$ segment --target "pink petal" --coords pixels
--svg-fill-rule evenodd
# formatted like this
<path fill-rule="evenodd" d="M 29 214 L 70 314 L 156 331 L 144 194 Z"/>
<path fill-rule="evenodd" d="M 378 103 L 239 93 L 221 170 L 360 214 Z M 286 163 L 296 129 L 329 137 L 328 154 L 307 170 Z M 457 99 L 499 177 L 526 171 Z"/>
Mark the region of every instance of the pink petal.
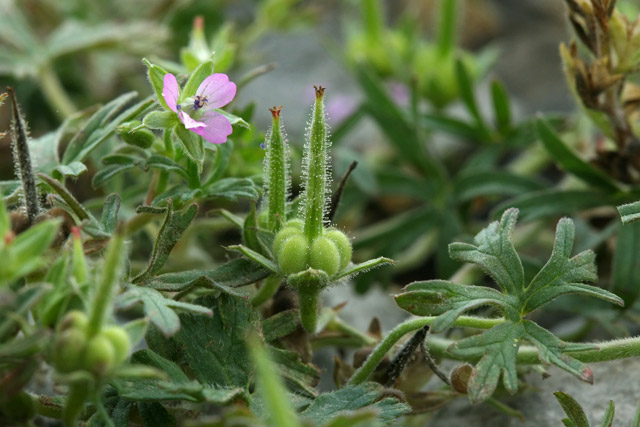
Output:
<path fill-rule="evenodd" d="M 226 142 L 228 137 L 232 132 L 232 127 L 228 119 L 224 116 L 217 112 L 212 110 L 209 110 L 204 113 L 200 119 L 205 125 L 205 127 L 195 128 L 191 130 L 201 136 L 207 141 L 211 143 L 218 144 Z"/>
<path fill-rule="evenodd" d="M 195 133 L 195 129 L 198 129 L 207 127 L 207 124 L 197 121 L 193 119 L 187 114 L 183 111 L 180 111 L 179 116 L 179 117 L 185 126 L 186 129 L 193 130 Z"/>
<path fill-rule="evenodd" d="M 179 87 L 175 76 L 171 73 L 167 73 L 164 77 L 164 81 L 162 95 L 168 107 L 175 112 L 177 112 L 177 102 L 179 95 Z"/>
<path fill-rule="evenodd" d="M 199 96 L 207 99 L 207 108 L 219 108 L 229 103 L 235 97 L 236 91 L 236 87 L 235 83 L 229 81 L 228 75 L 219 73 L 208 76 L 200 85 L 196 93 Z"/>

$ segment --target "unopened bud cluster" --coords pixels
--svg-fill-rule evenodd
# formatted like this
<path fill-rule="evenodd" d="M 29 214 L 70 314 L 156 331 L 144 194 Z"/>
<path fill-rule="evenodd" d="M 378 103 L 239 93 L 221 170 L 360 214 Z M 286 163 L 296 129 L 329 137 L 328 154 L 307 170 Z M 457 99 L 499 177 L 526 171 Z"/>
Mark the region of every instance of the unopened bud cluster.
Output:
<path fill-rule="evenodd" d="M 304 234 L 303 224 L 302 220 L 291 220 L 276 235 L 273 248 L 274 254 L 283 273 L 289 275 L 301 272 L 309 268 L 324 271 L 330 278 L 340 272 L 349 264 L 352 254 L 351 244 L 347 236 L 342 232 L 334 228 L 323 228 L 322 235 L 318 236 L 311 240 Z"/>
<path fill-rule="evenodd" d="M 88 318 L 83 312 L 73 311 L 67 314 L 62 322 L 54 343 L 53 360 L 54 365 L 59 372 L 66 373 L 83 370 L 88 371 L 98 377 L 105 376 L 125 362 L 128 357 L 131 345 L 128 335 L 123 328 L 116 326 L 110 326 L 106 327 L 93 336 L 88 335 Z"/>

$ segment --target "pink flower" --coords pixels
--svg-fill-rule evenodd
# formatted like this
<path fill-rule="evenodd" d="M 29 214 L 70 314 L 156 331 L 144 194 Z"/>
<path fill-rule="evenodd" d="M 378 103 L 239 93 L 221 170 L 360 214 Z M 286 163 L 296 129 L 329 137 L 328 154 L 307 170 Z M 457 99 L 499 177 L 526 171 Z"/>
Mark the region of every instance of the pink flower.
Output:
<path fill-rule="evenodd" d="M 228 119 L 215 109 L 225 106 L 236 96 L 236 85 L 224 74 L 213 74 L 207 77 L 199 86 L 194 97 L 188 99 L 193 102 L 185 103 L 184 107 L 177 103 L 181 92 L 174 74 L 167 73 L 164 77 L 164 83 L 162 95 L 168 107 L 173 111 L 177 113 L 185 128 L 201 136 L 208 142 L 218 144 L 226 142 L 227 138 L 232 132 L 232 127 Z"/>

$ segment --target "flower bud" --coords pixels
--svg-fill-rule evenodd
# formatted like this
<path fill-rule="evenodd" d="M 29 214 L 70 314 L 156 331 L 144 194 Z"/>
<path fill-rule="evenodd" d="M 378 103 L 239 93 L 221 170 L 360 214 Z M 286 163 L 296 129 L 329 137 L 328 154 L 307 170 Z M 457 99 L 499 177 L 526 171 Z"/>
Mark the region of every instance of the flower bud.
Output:
<path fill-rule="evenodd" d="M 110 342 L 113 347 L 115 355 L 115 364 L 121 364 L 128 358 L 131 347 L 129 336 L 123 328 L 116 326 L 108 326 L 102 333 Z"/>
<path fill-rule="evenodd" d="M 85 369 L 90 371 L 97 375 L 103 375 L 109 371 L 113 367 L 116 356 L 114 347 L 109 339 L 104 334 L 98 334 L 89 340 L 86 350 L 84 360 L 84 365 Z"/>
<path fill-rule="evenodd" d="M 339 271 L 341 260 L 341 258 L 339 250 L 333 241 L 326 237 L 322 236 L 314 240 L 310 247 L 309 258 L 309 267 L 326 272 L 328 276 L 333 276 Z"/>
<path fill-rule="evenodd" d="M 155 139 L 155 135 L 151 131 L 144 127 L 140 121 L 130 121 L 118 126 L 117 131 L 126 143 L 145 149 L 151 147 Z"/>

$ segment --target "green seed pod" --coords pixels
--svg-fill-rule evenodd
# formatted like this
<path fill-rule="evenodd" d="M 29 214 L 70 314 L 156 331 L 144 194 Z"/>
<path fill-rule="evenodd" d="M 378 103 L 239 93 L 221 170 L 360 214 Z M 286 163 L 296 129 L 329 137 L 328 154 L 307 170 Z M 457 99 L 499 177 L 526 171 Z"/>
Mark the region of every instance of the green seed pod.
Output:
<path fill-rule="evenodd" d="M 287 226 L 281 229 L 276 235 L 274 240 L 273 249 L 273 254 L 277 257 L 280 250 L 285 241 L 289 239 L 291 236 L 298 235 L 302 235 L 302 230 L 293 227 Z"/>
<path fill-rule="evenodd" d="M 114 347 L 109 339 L 104 334 L 99 334 L 90 339 L 87 345 L 84 360 L 84 368 L 98 375 L 103 375 L 109 371 L 113 367 L 116 355 Z"/>
<path fill-rule="evenodd" d="M 78 328 L 70 328 L 61 333 L 57 338 L 55 342 L 53 357 L 53 361 L 56 368 L 59 372 L 66 373 L 81 369 L 83 353 L 85 349 L 86 341 L 86 336 L 84 331 Z"/>
<path fill-rule="evenodd" d="M 305 270 L 307 266 L 309 249 L 307 239 L 301 234 L 296 234 L 291 236 L 282 243 L 277 254 L 278 263 L 281 269 L 286 275 L 296 273 Z"/>
<path fill-rule="evenodd" d="M 146 149 L 151 147 L 155 139 L 155 135 L 148 129 L 142 126 L 142 122 L 135 120 L 137 121 L 130 121 L 118 126 L 117 131 L 126 143 Z"/>
<path fill-rule="evenodd" d="M 351 260 L 352 254 L 352 246 L 350 241 L 348 237 L 342 232 L 336 229 L 330 229 L 325 231 L 324 236 L 332 241 L 337 247 L 339 251 L 340 255 L 340 266 L 339 271 L 343 270 L 347 266 Z"/>
<path fill-rule="evenodd" d="M 311 246 L 309 256 L 309 264 L 312 268 L 324 271 L 330 277 L 336 274 L 339 270 L 341 262 L 341 255 L 339 249 L 333 241 L 327 237 L 321 236 L 314 241 Z"/>
<path fill-rule="evenodd" d="M 321 86 L 315 86 L 316 98 L 312 113 L 312 118 L 307 133 L 307 140 L 304 147 L 303 168 L 304 179 L 303 184 L 302 204 L 300 206 L 300 213 L 304 220 L 304 233 L 309 241 L 313 241 L 322 234 L 328 199 L 327 197 L 331 179 L 330 169 L 328 165 L 328 149 L 330 144 L 327 135 L 327 130 L 324 101 L 325 88 Z"/>
<path fill-rule="evenodd" d="M 128 358 L 131 347 L 129 337 L 127 333 L 123 328 L 116 326 L 110 326 L 106 327 L 102 333 L 111 343 L 114 349 L 115 355 L 115 360 L 116 364 L 121 364 Z"/>
<path fill-rule="evenodd" d="M 71 329 L 77 329 L 83 332 L 85 331 L 88 324 L 88 318 L 85 313 L 75 310 L 67 313 L 60 324 L 59 329 L 61 331 L 65 331 Z"/>
<path fill-rule="evenodd" d="M 268 229 L 272 231 L 277 231 L 282 227 L 282 223 L 286 218 L 286 203 L 290 181 L 288 165 L 288 156 L 286 144 L 286 135 L 280 121 L 281 107 L 274 107 L 270 109 L 272 116 L 272 126 L 267 134 L 265 142 L 265 147 L 266 153 L 264 166 L 265 172 L 264 176 L 265 182 L 265 196 L 266 208 L 268 211 Z"/>

